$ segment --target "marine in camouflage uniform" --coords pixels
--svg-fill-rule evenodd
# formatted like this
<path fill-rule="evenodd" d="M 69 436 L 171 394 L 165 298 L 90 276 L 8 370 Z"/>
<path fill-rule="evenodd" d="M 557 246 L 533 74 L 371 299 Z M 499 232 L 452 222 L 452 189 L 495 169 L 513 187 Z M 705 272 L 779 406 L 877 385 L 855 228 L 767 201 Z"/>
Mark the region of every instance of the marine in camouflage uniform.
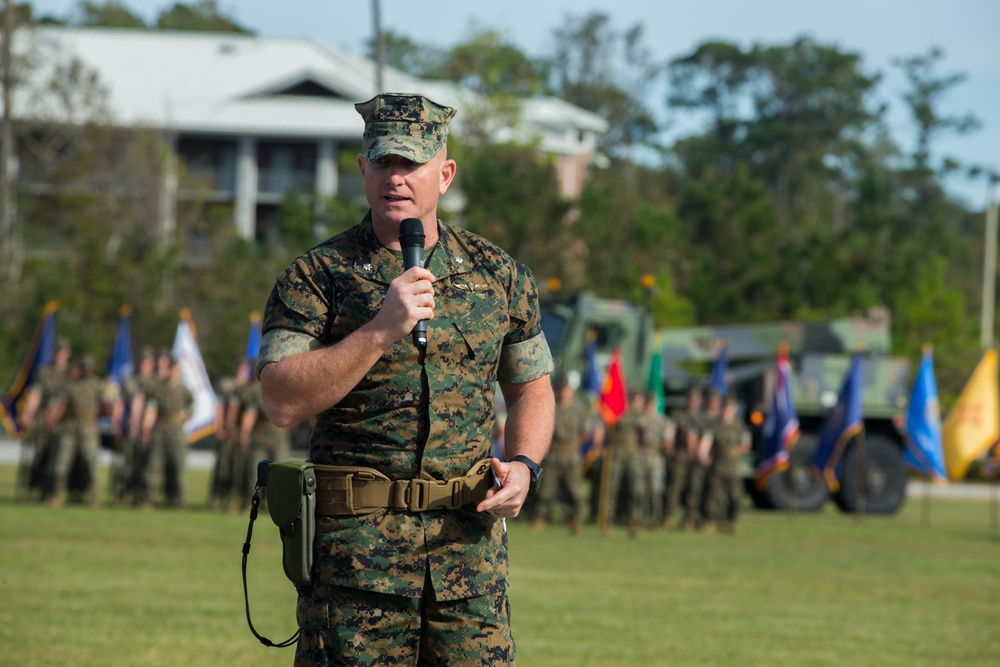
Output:
<path fill-rule="evenodd" d="M 617 516 L 617 503 L 624 493 L 627 504 L 625 515 L 629 532 L 633 537 L 637 536 L 642 517 L 643 506 L 639 450 L 640 442 L 640 428 L 643 417 L 644 398 L 641 392 L 631 392 L 628 408 L 616 423 L 607 427 L 604 445 L 606 451 L 610 450 L 611 467 L 607 514 L 609 526 Z"/>
<path fill-rule="evenodd" d="M 251 372 L 246 361 L 239 365 L 235 375 L 221 378 L 218 384 L 218 399 L 215 438 L 216 442 L 216 457 L 211 486 L 213 507 L 218 510 L 240 507 L 249 502 L 249 489 L 247 479 L 250 474 L 247 453 L 240 443 L 239 436 L 239 419 L 241 411 L 241 401 L 240 394 L 247 381 L 247 373 Z"/>
<path fill-rule="evenodd" d="M 707 513 L 708 493 L 706 482 L 710 463 L 709 456 L 712 434 L 721 419 L 722 396 L 712 387 L 708 392 L 705 410 L 701 416 L 702 432 L 689 463 L 683 527 L 687 529 L 701 528 Z"/>
<path fill-rule="evenodd" d="M 241 489 L 253 488 L 253 483 L 256 478 L 256 462 L 265 459 L 278 462 L 288 459 L 290 447 L 290 435 L 287 429 L 276 426 L 268 417 L 263 407 L 263 400 L 259 381 L 255 377 L 241 386 L 237 395 L 240 402 L 240 413 L 238 439 L 241 465 L 240 470 L 234 470 L 234 483 Z M 241 475 L 240 482 L 236 481 L 235 475 Z"/>
<path fill-rule="evenodd" d="M 688 488 L 688 476 L 691 462 L 704 429 L 701 419 L 702 396 L 700 390 L 693 389 L 688 392 L 686 408 L 672 411 L 670 417 L 676 426 L 676 431 L 671 454 L 668 458 L 668 477 L 667 500 L 665 511 L 665 523 L 670 521 L 680 510 Z"/>
<path fill-rule="evenodd" d="M 738 403 L 730 396 L 725 402 L 721 421 L 714 427 L 708 483 L 709 493 L 708 515 L 710 520 L 716 523 L 723 532 L 735 532 L 739 516 L 743 492 L 743 481 L 740 471 L 740 459 L 750 449 L 751 439 L 749 431 L 737 418 Z"/>
<path fill-rule="evenodd" d="M 658 411 L 656 397 L 652 392 L 646 392 L 642 415 L 639 424 L 640 441 L 638 450 L 640 495 L 644 515 L 652 525 L 657 526 L 662 524 L 664 517 L 664 499 L 666 476 L 666 443 L 671 430 L 670 420 L 665 415 Z"/>
<path fill-rule="evenodd" d="M 97 420 L 103 409 L 114 397 L 112 385 L 93 375 L 93 358 L 87 354 L 74 368 L 69 380 L 55 397 L 48 409 L 50 419 L 59 424 L 55 436 L 55 446 L 52 456 L 51 493 L 45 502 L 51 506 L 60 506 L 64 503 L 71 470 L 78 457 L 82 465 L 80 472 L 83 500 L 92 506 L 97 504 L 95 485 L 100 444 Z"/>
<path fill-rule="evenodd" d="M 129 500 L 133 505 L 137 503 L 136 495 L 141 481 L 144 452 L 140 438 L 142 417 L 145 395 L 150 382 L 155 376 L 155 354 L 151 347 L 145 346 L 140 349 L 136 374 L 126 378 L 121 389 L 123 403 L 125 407 L 124 423 L 120 446 L 122 458 L 120 476 L 115 486 L 115 498 L 119 501 Z"/>
<path fill-rule="evenodd" d="M 360 168 L 371 210 L 360 224 L 304 253 L 278 278 L 265 310 L 258 372 L 268 412 L 274 422 L 285 427 L 316 415 L 309 458 L 318 464 L 372 468 L 411 491 L 415 480 L 447 480 L 461 477 L 484 462 L 502 486 L 457 509 L 381 509 L 362 515 L 318 515 L 311 584 L 299 589 L 297 665 L 498 665 L 514 663 L 507 593 L 507 540 L 503 518 L 517 516 L 529 490 L 530 466 L 521 462 L 490 459 L 495 386 L 498 381 L 507 407 L 505 453 L 543 459 L 552 430 L 551 358 L 541 330 L 536 287 L 531 273 L 490 241 L 437 220 L 437 201 L 451 183 L 456 167 L 443 146 L 453 111 L 419 96 L 384 94 L 356 107 L 366 122 Z M 404 268 L 399 240 L 400 222 L 417 217 L 425 231 L 425 267 Z M 427 320 L 427 347 L 414 345 L 409 334 L 418 320 Z"/>
<path fill-rule="evenodd" d="M 22 422 L 28 425 L 29 431 L 25 439 L 32 447 L 31 459 L 22 460 L 18 478 L 26 500 L 32 499 L 37 493 L 42 499 L 51 492 L 52 454 L 55 448 L 55 432 L 56 424 L 50 423 L 46 416 L 46 409 L 53 399 L 65 386 L 68 380 L 71 352 L 71 346 L 68 339 L 60 337 L 56 343 L 55 357 L 52 364 L 40 368 L 34 382 L 29 390 Z"/>
<path fill-rule="evenodd" d="M 185 501 L 185 466 L 188 441 L 184 426 L 193 404 L 193 396 L 190 391 L 182 382 L 180 367 L 172 361 L 167 368 L 168 375 L 155 385 L 147 398 L 143 421 L 143 442 L 147 444 L 148 454 L 142 500 L 143 506 L 153 502 L 158 494 L 154 491 L 162 481 L 162 495 L 168 507 L 182 508 Z"/>
<path fill-rule="evenodd" d="M 554 381 L 554 388 L 557 396 L 551 446 L 542 464 L 545 471 L 538 496 L 537 520 L 541 523 L 551 521 L 555 507 L 561 505 L 564 517 L 574 535 L 580 533 L 584 502 L 584 483 L 580 450 L 586 433 L 592 427 L 591 420 L 592 412 L 584 403 L 577 399 L 575 390 L 564 375 Z"/>

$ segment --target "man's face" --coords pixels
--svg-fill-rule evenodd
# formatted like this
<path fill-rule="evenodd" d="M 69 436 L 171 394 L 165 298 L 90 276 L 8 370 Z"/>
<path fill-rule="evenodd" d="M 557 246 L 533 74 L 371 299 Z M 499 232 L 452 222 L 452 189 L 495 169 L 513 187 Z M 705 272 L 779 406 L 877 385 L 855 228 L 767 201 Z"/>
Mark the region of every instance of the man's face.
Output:
<path fill-rule="evenodd" d="M 374 223 L 378 226 L 387 227 L 394 233 L 398 231 L 399 223 L 408 218 L 417 218 L 429 223 L 436 219 L 436 210 L 439 197 L 446 192 L 455 174 L 456 166 L 455 161 L 447 159 L 446 150 L 442 149 L 433 159 L 426 163 L 416 163 L 397 155 L 389 154 L 369 163 L 362 155 L 357 158 L 364 182 L 366 198 L 372 210 Z"/>

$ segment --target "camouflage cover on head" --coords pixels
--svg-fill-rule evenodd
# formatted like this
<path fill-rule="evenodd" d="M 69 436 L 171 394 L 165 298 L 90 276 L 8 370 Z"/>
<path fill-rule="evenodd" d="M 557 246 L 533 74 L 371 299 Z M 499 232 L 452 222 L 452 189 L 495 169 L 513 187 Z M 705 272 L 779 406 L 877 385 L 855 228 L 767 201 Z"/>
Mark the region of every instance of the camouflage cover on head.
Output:
<path fill-rule="evenodd" d="M 354 105 L 365 122 L 362 144 L 363 156 L 371 162 L 387 154 L 396 154 L 418 163 L 429 162 L 446 143 L 449 123 L 456 113 L 455 109 L 440 105 L 423 96 L 413 94 L 383 93 L 365 102 Z"/>

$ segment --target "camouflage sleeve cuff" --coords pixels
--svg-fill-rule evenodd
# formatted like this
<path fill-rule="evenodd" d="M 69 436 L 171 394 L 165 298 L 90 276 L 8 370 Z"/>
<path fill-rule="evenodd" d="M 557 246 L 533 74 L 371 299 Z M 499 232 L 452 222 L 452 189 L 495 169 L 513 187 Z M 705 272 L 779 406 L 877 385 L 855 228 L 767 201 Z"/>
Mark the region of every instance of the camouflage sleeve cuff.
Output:
<path fill-rule="evenodd" d="M 315 338 L 303 333 L 280 329 L 273 329 L 263 335 L 255 371 L 258 378 L 263 367 L 269 363 L 276 362 L 300 353 L 317 349 L 322 346 Z"/>
<path fill-rule="evenodd" d="M 505 345 L 501 353 L 498 371 L 498 380 L 503 383 L 514 384 L 532 381 L 552 372 L 554 368 L 550 350 L 543 333 L 521 342 Z"/>

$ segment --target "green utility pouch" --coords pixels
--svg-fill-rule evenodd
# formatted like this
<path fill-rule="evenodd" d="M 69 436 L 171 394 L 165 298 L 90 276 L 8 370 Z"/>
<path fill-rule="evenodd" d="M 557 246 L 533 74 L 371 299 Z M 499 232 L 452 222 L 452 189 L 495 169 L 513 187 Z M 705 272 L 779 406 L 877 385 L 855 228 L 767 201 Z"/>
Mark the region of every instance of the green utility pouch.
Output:
<path fill-rule="evenodd" d="M 269 464 L 267 471 L 266 497 L 270 516 L 279 529 L 283 547 L 283 568 L 286 575 L 293 584 L 301 587 L 311 582 L 310 574 L 313 558 L 313 543 L 316 526 L 316 491 L 317 483 L 314 463 L 302 461 L 286 461 Z"/>

